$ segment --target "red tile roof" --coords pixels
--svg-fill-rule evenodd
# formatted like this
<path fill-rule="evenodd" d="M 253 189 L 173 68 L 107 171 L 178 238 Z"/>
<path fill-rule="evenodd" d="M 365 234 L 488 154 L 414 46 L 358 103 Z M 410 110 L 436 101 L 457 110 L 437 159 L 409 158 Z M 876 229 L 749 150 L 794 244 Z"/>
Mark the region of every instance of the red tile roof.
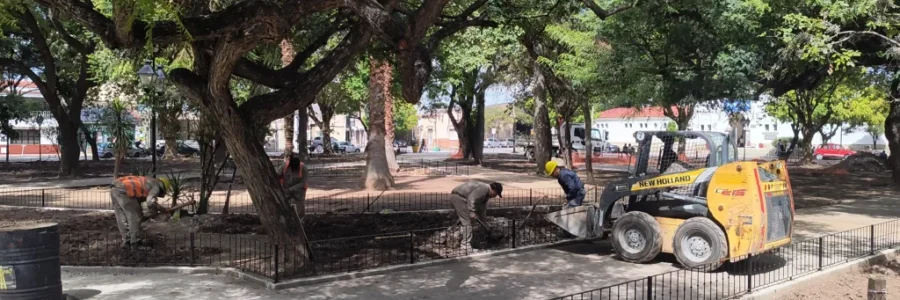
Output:
<path fill-rule="evenodd" d="M 632 108 L 627 108 L 621 107 L 619 108 L 615 108 L 604 111 L 601 112 L 599 118 L 602 119 L 616 119 L 639 118 L 661 118 L 665 117 L 662 107 L 648 107 L 640 109 Z M 677 109 L 675 113 L 677 116 Z"/>

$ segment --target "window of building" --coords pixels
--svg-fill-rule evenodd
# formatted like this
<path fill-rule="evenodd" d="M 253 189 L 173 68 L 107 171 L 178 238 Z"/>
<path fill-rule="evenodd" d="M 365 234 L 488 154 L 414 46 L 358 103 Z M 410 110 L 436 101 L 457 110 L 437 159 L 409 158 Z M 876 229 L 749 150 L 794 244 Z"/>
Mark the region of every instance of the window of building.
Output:
<path fill-rule="evenodd" d="M 656 127 L 657 129 L 658 125 L 657 123 L 653 123 L 655 129 Z"/>
<path fill-rule="evenodd" d="M 10 140 L 10 144 L 40 144 L 40 132 L 37 130 L 17 130 L 18 134 L 18 137 Z"/>
<path fill-rule="evenodd" d="M 768 124 L 765 125 L 765 130 L 768 131 L 770 130 L 770 125 Z"/>
<path fill-rule="evenodd" d="M 777 128 L 777 124 L 772 124 L 773 128 L 773 131 L 777 131 L 778 129 Z"/>

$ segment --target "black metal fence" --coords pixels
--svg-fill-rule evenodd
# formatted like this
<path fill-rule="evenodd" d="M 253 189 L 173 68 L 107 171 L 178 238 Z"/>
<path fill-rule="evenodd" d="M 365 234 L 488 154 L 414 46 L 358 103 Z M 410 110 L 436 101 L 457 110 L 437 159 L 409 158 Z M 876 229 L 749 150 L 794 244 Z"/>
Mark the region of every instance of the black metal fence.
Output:
<path fill-rule="evenodd" d="M 393 212 L 406 211 L 420 211 L 452 209 L 449 199 L 450 192 L 386 192 L 382 194 L 378 192 L 351 192 L 349 193 L 308 193 L 306 200 L 306 212 L 311 214 L 328 213 L 357 213 L 389 211 Z M 0 190 L 0 205 L 27 207 L 108 210 L 113 209 L 108 187 L 91 187 L 85 188 L 51 189 L 18 189 Z M 495 198 L 488 202 L 488 209 L 558 205 L 565 203 L 565 196 L 560 189 L 508 189 L 503 191 L 503 198 Z M 229 213 L 239 213 L 254 214 L 255 210 L 248 192 L 240 192 L 214 191 L 209 201 L 209 213 L 222 213 L 227 201 Z M 597 202 L 602 191 L 599 187 L 588 191 L 585 202 Z"/>
<path fill-rule="evenodd" d="M 460 257 L 473 254 L 473 247 L 482 251 L 493 251 L 561 241 L 567 237 L 560 236 L 558 229 L 548 222 L 535 218 L 527 220 L 510 220 L 487 223 L 492 232 L 490 237 L 483 227 L 473 225 L 472 247 L 461 247 L 460 240 L 461 227 L 446 227 L 313 241 L 309 243 L 310 263 L 304 264 L 297 252 L 299 245 L 274 244 L 264 235 L 207 234 L 203 233 L 154 234 L 146 237 L 151 246 L 122 248 L 121 238 L 114 233 L 61 232 L 61 262 L 65 265 L 96 266 L 205 266 L 230 267 L 267 278 L 276 282 L 289 278 L 307 277 L 363 270 L 381 267 Z"/>
<path fill-rule="evenodd" d="M 741 258 L 739 262 L 729 263 L 715 271 L 704 272 L 702 267 L 698 270 L 677 270 L 570 295 L 554 298 L 562 300 L 589 299 L 725 299 L 744 295 L 763 288 L 787 281 L 884 250 L 900 247 L 900 220 L 895 220 L 822 236 L 817 238 L 794 242 L 779 248 Z"/>

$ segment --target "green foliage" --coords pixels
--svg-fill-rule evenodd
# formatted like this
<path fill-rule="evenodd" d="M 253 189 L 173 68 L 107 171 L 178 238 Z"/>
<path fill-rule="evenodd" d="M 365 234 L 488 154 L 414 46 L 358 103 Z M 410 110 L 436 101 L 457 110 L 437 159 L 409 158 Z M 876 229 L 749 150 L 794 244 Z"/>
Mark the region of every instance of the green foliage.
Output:
<path fill-rule="evenodd" d="M 134 137 L 134 125 L 130 120 L 129 116 L 128 105 L 118 99 L 114 99 L 110 104 L 104 116 L 104 124 L 108 129 L 114 141 L 114 151 L 117 157 L 123 157 L 127 156 L 127 152 L 133 143 Z"/>
<path fill-rule="evenodd" d="M 405 136 L 414 130 L 418 122 L 418 111 L 416 106 L 405 101 L 395 101 L 393 107 L 393 118 L 396 135 L 401 136 Z"/>
<path fill-rule="evenodd" d="M 669 131 L 678 131 L 678 127 L 676 123 L 674 122 L 668 122 L 666 125 L 666 130 Z"/>

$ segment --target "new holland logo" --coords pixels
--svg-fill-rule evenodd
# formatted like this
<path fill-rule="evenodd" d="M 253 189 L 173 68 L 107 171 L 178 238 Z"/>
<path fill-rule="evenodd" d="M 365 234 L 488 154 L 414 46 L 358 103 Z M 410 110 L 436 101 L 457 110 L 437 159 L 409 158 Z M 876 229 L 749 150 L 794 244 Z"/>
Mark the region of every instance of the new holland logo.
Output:
<path fill-rule="evenodd" d="M 680 175 L 682 176 L 668 177 L 663 177 L 646 180 L 638 183 L 640 187 L 644 188 L 658 186 L 663 186 L 679 184 L 684 183 L 689 183 L 693 180 L 690 175 Z"/>

